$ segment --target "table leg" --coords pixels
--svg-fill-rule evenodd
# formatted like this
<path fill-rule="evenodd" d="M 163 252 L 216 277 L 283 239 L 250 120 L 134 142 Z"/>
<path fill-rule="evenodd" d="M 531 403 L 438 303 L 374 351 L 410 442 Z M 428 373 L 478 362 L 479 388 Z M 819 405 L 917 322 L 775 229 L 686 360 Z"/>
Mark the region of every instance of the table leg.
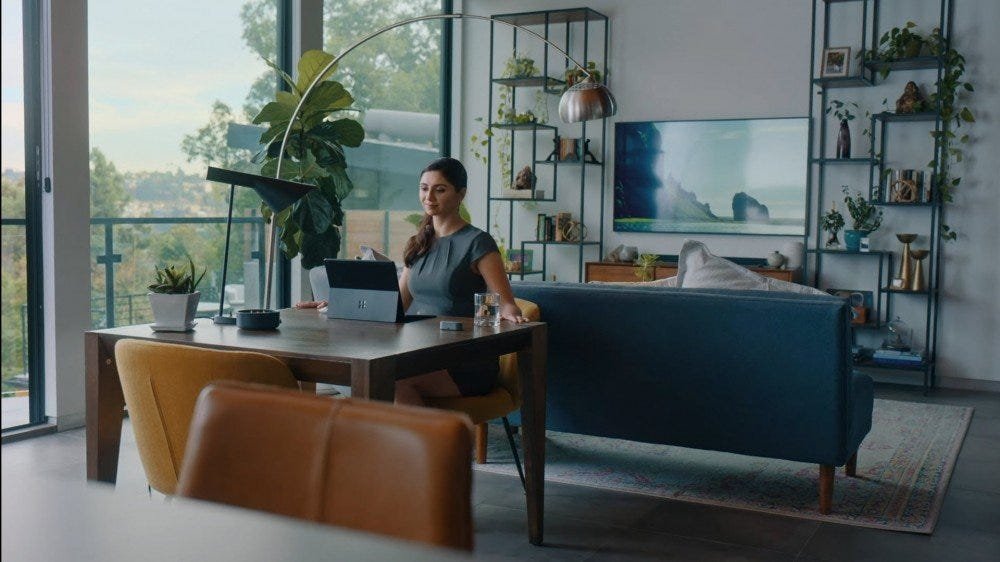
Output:
<path fill-rule="evenodd" d="M 112 483 L 116 482 L 123 417 L 125 402 L 114 359 L 114 341 L 103 340 L 99 334 L 87 333 L 85 338 L 86 398 L 87 408 L 86 413 L 87 479 Z"/>
<path fill-rule="evenodd" d="M 524 452 L 526 499 L 530 542 L 535 545 L 541 545 L 543 538 L 545 440 L 546 386 L 547 335 L 546 324 L 533 328 L 531 347 L 518 353 L 518 361 L 521 384 L 522 404 L 521 408 L 522 432 L 522 440 Z"/>
<path fill-rule="evenodd" d="M 391 402 L 394 400 L 395 388 L 396 367 L 395 360 L 389 359 L 375 361 L 367 360 L 351 360 L 351 380 L 352 398 L 361 398 Z"/>

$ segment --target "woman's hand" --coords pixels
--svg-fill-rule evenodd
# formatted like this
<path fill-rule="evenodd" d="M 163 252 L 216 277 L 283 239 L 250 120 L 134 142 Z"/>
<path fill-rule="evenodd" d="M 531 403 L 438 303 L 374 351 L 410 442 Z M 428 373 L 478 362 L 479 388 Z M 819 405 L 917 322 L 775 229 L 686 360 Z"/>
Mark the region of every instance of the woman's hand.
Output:
<path fill-rule="evenodd" d="M 530 321 L 525 317 L 524 317 L 519 307 L 513 302 L 509 302 L 501 305 L 500 315 L 502 320 L 508 320 L 515 323 L 524 323 Z"/>
<path fill-rule="evenodd" d="M 325 299 L 320 301 L 304 301 L 296 303 L 294 306 L 297 309 L 325 308 L 329 304 Z"/>

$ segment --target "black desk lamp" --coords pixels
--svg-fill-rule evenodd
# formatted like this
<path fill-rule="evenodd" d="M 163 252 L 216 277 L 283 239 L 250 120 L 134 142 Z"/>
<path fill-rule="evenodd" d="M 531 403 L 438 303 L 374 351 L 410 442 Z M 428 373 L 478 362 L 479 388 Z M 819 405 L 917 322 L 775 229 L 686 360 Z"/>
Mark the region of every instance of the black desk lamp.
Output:
<path fill-rule="evenodd" d="M 233 212 L 233 205 L 235 186 L 239 185 L 253 189 L 276 215 L 309 193 L 315 186 L 302 183 L 213 167 L 209 167 L 205 178 L 210 181 L 230 184 L 229 205 L 227 217 L 226 236 L 220 297 L 219 312 L 213 319 L 214 324 L 237 324 L 237 317 L 224 315 L 226 284 Z M 274 258 L 269 251 L 266 255 L 267 262 Z M 265 271 L 272 271 L 269 263 L 265 263 Z"/>

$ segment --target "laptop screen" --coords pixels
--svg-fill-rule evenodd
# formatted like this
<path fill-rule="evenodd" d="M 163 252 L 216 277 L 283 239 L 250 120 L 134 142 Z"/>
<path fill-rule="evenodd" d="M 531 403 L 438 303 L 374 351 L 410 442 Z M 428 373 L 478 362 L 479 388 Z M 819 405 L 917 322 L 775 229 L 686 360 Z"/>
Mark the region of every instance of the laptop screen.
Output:
<path fill-rule="evenodd" d="M 391 261 L 381 261 L 338 259 L 326 259 L 324 262 L 329 281 L 330 289 L 327 312 L 329 318 L 386 322 L 403 322 L 434 317 L 432 316 L 404 316 L 395 264 Z"/>

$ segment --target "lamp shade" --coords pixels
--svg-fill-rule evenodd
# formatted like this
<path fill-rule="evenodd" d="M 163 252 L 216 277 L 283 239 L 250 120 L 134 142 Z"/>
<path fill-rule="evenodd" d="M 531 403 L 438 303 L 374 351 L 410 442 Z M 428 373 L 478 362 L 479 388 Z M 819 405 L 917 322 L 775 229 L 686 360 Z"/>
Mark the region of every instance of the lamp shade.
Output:
<path fill-rule="evenodd" d="M 209 167 L 207 172 L 206 179 L 221 183 L 227 183 L 253 189 L 273 212 L 278 213 L 290 206 L 313 190 L 315 186 L 292 181 L 273 178 L 248 173 Z"/>
<path fill-rule="evenodd" d="M 610 91 L 605 85 L 594 81 L 589 76 L 587 79 L 572 86 L 561 96 L 559 107 L 559 114 L 562 122 L 571 123 L 605 118 L 613 115 L 617 112 L 617 103 Z"/>

